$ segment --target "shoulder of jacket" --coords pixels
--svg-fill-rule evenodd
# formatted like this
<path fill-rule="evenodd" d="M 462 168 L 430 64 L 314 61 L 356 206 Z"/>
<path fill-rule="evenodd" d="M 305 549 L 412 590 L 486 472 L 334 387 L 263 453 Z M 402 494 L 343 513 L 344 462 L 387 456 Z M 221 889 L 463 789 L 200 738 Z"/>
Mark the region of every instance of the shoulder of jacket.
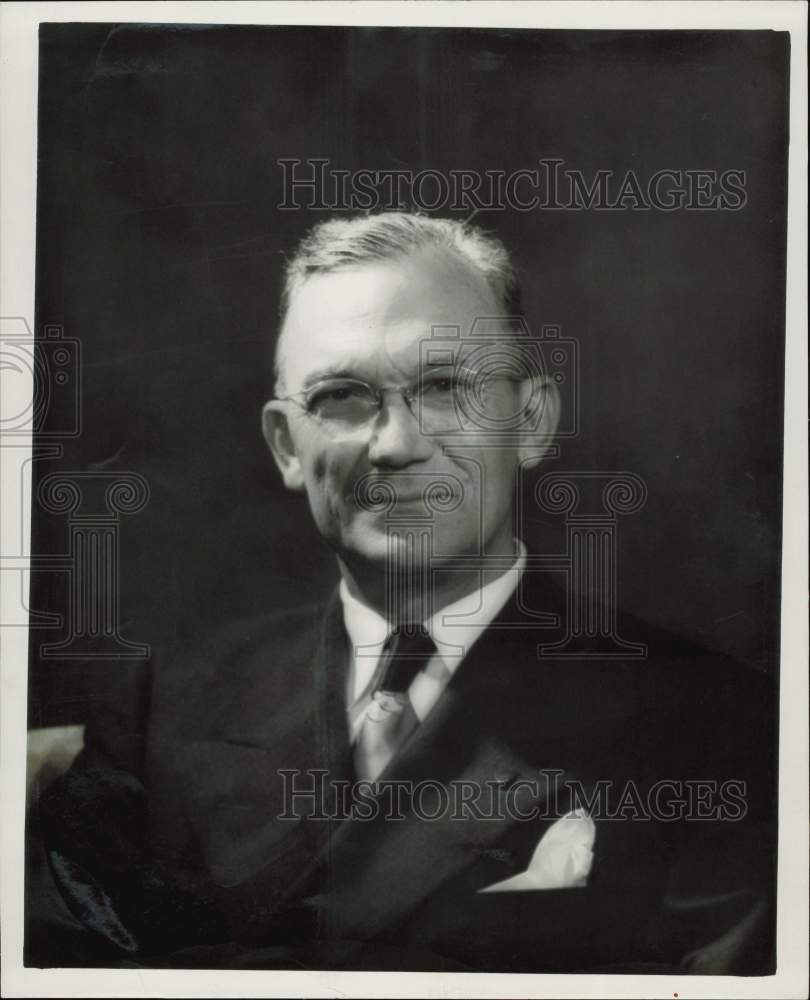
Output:
<path fill-rule="evenodd" d="M 234 683 L 260 657 L 266 656 L 267 670 L 276 664 L 280 667 L 312 655 L 319 637 L 327 608 L 326 602 L 307 605 L 232 621 L 190 639 L 181 638 L 156 649 L 153 659 L 153 695 L 171 701 L 188 696 L 193 700 L 193 692 L 207 689 L 228 679 Z"/>

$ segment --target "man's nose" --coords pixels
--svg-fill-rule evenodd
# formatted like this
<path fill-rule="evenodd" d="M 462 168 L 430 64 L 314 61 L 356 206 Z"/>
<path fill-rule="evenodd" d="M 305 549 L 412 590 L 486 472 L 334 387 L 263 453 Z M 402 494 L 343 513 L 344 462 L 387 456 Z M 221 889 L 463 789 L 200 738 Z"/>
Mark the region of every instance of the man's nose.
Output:
<path fill-rule="evenodd" d="M 369 444 L 369 460 L 373 465 L 400 468 L 425 460 L 432 454 L 433 446 L 431 439 L 422 434 L 418 421 L 418 415 L 413 412 L 400 392 L 384 392 L 381 409 L 373 425 L 371 438 Z"/>

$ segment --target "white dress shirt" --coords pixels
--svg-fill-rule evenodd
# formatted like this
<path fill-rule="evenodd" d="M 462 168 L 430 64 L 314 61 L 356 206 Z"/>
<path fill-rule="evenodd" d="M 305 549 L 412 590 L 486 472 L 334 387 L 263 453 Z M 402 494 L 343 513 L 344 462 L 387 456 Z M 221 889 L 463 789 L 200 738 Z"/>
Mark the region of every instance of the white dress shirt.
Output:
<path fill-rule="evenodd" d="M 438 651 L 409 686 L 408 694 L 415 713 L 420 722 L 427 716 L 456 670 L 472 646 L 498 614 L 516 589 L 526 564 L 526 548 L 519 542 L 519 554 L 514 565 L 494 580 L 438 611 L 425 623 Z M 353 741 L 362 724 L 367 707 L 371 700 L 373 678 L 386 640 L 393 625 L 377 612 L 351 594 L 346 583 L 341 581 L 340 590 L 345 625 L 353 651 L 347 678 L 346 698 L 350 734 Z"/>

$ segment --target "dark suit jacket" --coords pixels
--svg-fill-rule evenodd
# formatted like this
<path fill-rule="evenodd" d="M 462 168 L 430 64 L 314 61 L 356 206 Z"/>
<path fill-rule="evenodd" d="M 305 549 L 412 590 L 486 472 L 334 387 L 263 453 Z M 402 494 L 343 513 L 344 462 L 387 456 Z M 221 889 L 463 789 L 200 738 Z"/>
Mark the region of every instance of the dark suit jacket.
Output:
<path fill-rule="evenodd" d="M 331 781 L 353 779 L 343 689 L 349 650 L 339 603 L 237 624 L 139 676 L 134 691 L 88 726 L 86 747 L 71 770 L 44 795 L 41 810 L 48 862 L 73 915 L 96 934 L 97 949 L 84 942 L 70 954 L 33 956 L 38 964 L 515 971 L 551 972 L 604 971 L 762 974 L 773 970 L 776 795 L 774 700 L 766 677 L 634 621 L 622 621 L 623 638 L 648 644 L 646 659 L 544 658 L 537 649 L 559 637 L 536 613 L 560 610 L 561 592 L 543 575 L 528 572 L 519 591 L 471 650 L 434 708 L 385 772 L 383 778 L 475 783 L 514 798 L 523 813 L 538 804 L 541 816 L 523 821 L 512 807 L 487 820 L 468 813 L 429 821 L 407 808 L 402 819 L 284 819 L 291 807 L 279 769 L 301 772 L 299 787 L 320 784 L 309 772 L 322 769 Z M 476 891 L 525 869 L 542 833 L 574 804 L 572 786 L 592 797 L 596 826 L 593 866 L 586 887 L 488 895 Z M 660 809 L 680 795 L 695 818 L 649 816 L 657 782 L 666 779 Z M 335 811 L 329 785 L 315 807 Z M 722 782 L 743 782 L 735 797 Z"/>

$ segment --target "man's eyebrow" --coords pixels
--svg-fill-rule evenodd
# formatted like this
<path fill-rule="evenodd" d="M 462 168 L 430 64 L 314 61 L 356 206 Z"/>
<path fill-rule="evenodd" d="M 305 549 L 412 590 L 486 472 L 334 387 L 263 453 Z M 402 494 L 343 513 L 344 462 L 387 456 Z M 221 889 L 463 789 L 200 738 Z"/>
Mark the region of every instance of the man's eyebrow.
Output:
<path fill-rule="evenodd" d="M 304 379 L 302 383 L 302 391 L 307 390 L 313 385 L 325 380 L 334 379 L 355 379 L 361 381 L 367 381 L 366 377 L 359 374 L 356 368 L 342 364 L 329 366 L 310 372 Z M 422 369 L 432 371 L 456 367 L 453 361 L 431 362 L 426 360 Z M 418 367 L 410 376 L 405 376 L 406 380 L 410 377 L 415 381 L 420 376 Z"/>
<path fill-rule="evenodd" d="M 350 378 L 362 380 L 355 370 L 344 365 L 335 365 L 314 371 L 308 374 L 304 379 L 302 385 L 302 389 L 307 389 L 313 385 L 326 379 L 343 378 Z"/>

